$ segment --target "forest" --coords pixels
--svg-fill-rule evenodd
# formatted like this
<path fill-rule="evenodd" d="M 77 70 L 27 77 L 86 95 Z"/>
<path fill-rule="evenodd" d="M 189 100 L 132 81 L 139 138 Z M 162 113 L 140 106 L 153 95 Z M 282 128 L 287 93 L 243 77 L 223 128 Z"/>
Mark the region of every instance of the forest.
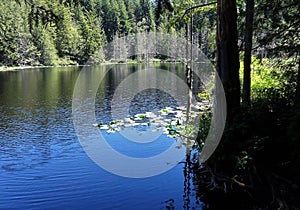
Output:
<path fill-rule="evenodd" d="M 213 209 L 229 208 L 234 209 L 300 209 L 300 129 L 300 0 L 269 1 L 265 0 L 219 0 L 215 1 L 207 0 L 78 0 L 0 0 L 0 66 L 50 66 L 81 65 L 90 60 L 98 64 L 106 62 L 104 55 L 99 55 L 98 49 L 117 38 L 136 33 L 155 31 L 175 34 L 186 38 L 195 43 L 210 60 L 216 68 L 225 90 L 227 105 L 227 114 L 226 127 L 221 142 L 213 156 L 205 164 L 200 164 L 195 160 L 188 160 L 193 174 L 193 181 L 199 188 L 199 196 Z M 210 117 L 205 115 L 199 126 L 209 123 Z M 152 57 L 162 62 L 169 59 L 158 55 Z M 134 56 L 131 60 L 138 60 Z"/>
<path fill-rule="evenodd" d="M 150 31 L 159 31 L 176 30 L 170 26 L 166 28 L 168 15 L 164 15 L 159 20 L 155 19 L 155 4 L 151 1 L 126 1 L 122 0 L 106 1 L 79 1 L 75 0 L 59 1 L 28 1 L 1 1 L 0 9 L 2 9 L 0 25 L 1 29 L 0 41 L 1 45 L 1 52 L 0 65 L 11 66 L 21 65 L 22 66 L 30 66 L 43 65 L 50 66 L 54 65 L 83 64 L 93 55 L 98 58 L 94 61 L 99 63 L 104 61 L 101 56 L 95 54 L 99 48 L 110 42 L 115 38 L 125 36 L 129 34 Z"/>

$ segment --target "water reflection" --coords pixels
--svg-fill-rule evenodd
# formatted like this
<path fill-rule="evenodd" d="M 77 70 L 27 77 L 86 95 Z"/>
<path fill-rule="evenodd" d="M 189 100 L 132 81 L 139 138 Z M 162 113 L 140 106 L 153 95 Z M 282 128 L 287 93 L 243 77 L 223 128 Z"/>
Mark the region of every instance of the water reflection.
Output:
<path fill-rule="evenodd" d="M 69 96 L 68 100 L 64 97 L 72 92 L 72 86 L 67 85 L 62 81 L 67 80 L 71 81 L 75 79 L 74 71 L 64 72 L 55 71 L 50 69 L 45 70 L 34 69 L 36 70 L 22 70 L 18 72 L 4 72 L 0 74 L 0 82 L 1 86 L 0 99 L 1 115 L 0 126 L 1 146 L 0 150 L 1 154 L 1 160 L 10 160 L 5 162 L 0 161 L 2 169 L 9 171 L 18 171 L 34 167 L 37 165 L 47 163 L 47 160 L 51 158 L 51 146 L 56 144 L 51 141 L 51 137 L 54 133 L 52 131 L 56 126 L 64 130 L 68 130 L 66 120 L 71 117 L 67 115 L 67 104 L 71 99 Z"/>
<path fill-rule="evenodd" d="M 103 72 L 110 67 L 104 66 L 80 69 L 76 67 L 31 69 L 8 72 L 0 72 L 0 205 L 0 209 L 12 208 L 19 209 L 35 209 L 48 208 L 52 209 L 71 208 L 130 209 L 134 208 L 141 209 L 149 208 L 154 209 L 183 209 L 201 208 L 201 202 L 195 197 L 195 190 L 192 180 L 193 176 L 192 172 L 193 152 L 188 150 L 186 159 L 175 168 L 159 176 L 140 180 L 133 180 L 115 176 L 101 169 L 90 160 L 81 148 L 74 131 L 72 119 L 72 96 L 75 83 L 80 71 L 87 71 L 86 87 L 96 71 Z M 109 72 L 100 86 L 97 93 L 96 110 L 96 115 L 99 120 L 107 121 L 111 120 L 111 112 L 110 107 L 112 95 L 121 81 L 129 75 L 148 67 L 144 65 L 119 65 Z M 131 104 L 130 110 L 132 114 L 153 109 L 160 109 L 168 105 L 177 106 L 176 102 L 166 93 L 156 90 L 147 90 L 137 94 Z M 182 78 L 185 76 L 182 66 L 173 64 L 155 64 L 154 67 L 158 67 L 175 73 Z M 115 146 L 120 147 L 120 138 L 117 134 L 107 136 Z M 161 148 L 152 147 L 147 151 L 148 155 L 159 153 Z M 132 153 L 132 148 L 127 145 L 120 148 Z"/>

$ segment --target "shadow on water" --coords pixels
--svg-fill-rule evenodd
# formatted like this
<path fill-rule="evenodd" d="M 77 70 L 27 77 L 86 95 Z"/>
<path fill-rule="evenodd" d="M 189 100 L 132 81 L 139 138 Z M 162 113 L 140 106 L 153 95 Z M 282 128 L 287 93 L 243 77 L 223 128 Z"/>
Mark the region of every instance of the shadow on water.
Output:
<path fill-rule="evenodd" d="M 190 166 L 183 162 L 167 172 L 158 176 L 142 179 L 130 179 L 113 175 L 102 169 L 92 162 L 84 152 L 78 140 L 73 126 L 72 115 L 72 96 L 77 77 L 82 70 L 90 73 L 86 78 L 93 76 L 93 72 L 83 68 L 81 70 L 77 67 L 64 67 L 62 68 L 40 68 L 6 72 L 0 72 L 0 202 L 0 209 L 59 209 L 63 208 L 74 209 L 78 208 L 109 209 L 127 209 L 138 208 L 165 209 L 200 208 L 196 201 Z M 146 67 L 142 65 L 120 65 L 110 72 L 99 87 L 96 106 L 96 117 L 104 121 L 110 121 L 112 111 L 108 108 L 111 102 L 111 97 L 119 83 L 130 74 Z M 131 104 L 130 113 L 132 114 L 149 109 L 159 109 L 167 105 L 177 106 L 176 101 L 166 93 L 158 90 L 147 90 L 137 94 Z M 137 151 L 136 156 L 160 154 L 161 150 L 168 147 L 172 139 L 167 137 L 161 137 L 159 147 L 149 147 L 142 151 L 132 149 L 133 143 L 126 143 L 120 135 L 116 134 L 106 135 L 112 144 L 121 151 L 128 152 Z M 160 66 L 155 66 L 175 73 L 181 77 L 185 77 L 180 66 L 172 65 Z M 93 71 L 102 71 L 100 66 Z M 146 105 L 143 103 L 147 98 Z"/>
<path fill-rule="evenodd" d="M 0 209 L 39 209 L 47 208 L 52 209 L 71 208 L 116 209 L 221 209 L 259 209 L 260 205 L 254 203 L 253 198 L 246 191 L 234 190 L 227 194 L 210 184 L 213 178 L 209 172 L 209 168 L 198 163 L 198 151 L 193 149 L 187 149 L 185 158 L 171 170 L 158 176 L 142 179 L 130 179 L 113 175 L 102 169 L 92 162 L 84 152 L 78 140 L 73 126 L 72 115 L 72 96 L 75 83 L 80 71 L 87 71 L 87 83 L 93 75 L 93 70 L 80 70 L 76 67 L 70 68 L 51 68 L 5 72 L 0 72 L 0 205 Z M 99 87 L 95 106 L 97 119 L 108 123 L 111 119 L 111 99 L 118 85 L 125 78 L 129 75 L 144 68 L 146 65 L 119 65 L 107 75 Z M 168 106 L 179 106 L 172 97 L 162 91 L 150 89 L 138 93 L 131 102 L 129 111 L 131 115 Z M 113 146 L 121 151 L 137 157 L 149 156 L 157 154 L 170 145 L 172 138 L 162 137 L 156 146 L 148 147 L 142 150 L 131 142 L 126 142 L 123 137 L 118 134 L 105 134 Z M 185 74 L 181 66 L 169 64 L 160 65 L 156 63 L 156 67 L 176 73 L 179 77 L 184 78 Z M 94 71 L 102 71 L 100 66 L 94 69 Z M 230 189 L 230 184 L 225 188 Z"/>

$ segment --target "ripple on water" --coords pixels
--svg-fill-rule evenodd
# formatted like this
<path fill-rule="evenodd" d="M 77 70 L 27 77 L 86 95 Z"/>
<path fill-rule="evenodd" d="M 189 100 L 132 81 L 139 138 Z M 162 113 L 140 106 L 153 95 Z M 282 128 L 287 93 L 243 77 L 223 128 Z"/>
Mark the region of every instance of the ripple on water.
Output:
<path fill-rule="evenodd" d="M 172 170 L 160 176 L 146 179 L 130 179 L 116 176 L 100 168 L 86 155 L 81 147 L 74 130 L 72 119 L 72 91 L 78 75 L 78 69 L 67 71 L 60 71 L 53 69 L 37 69 L 0 75 L 1 81 L 5 81 L 0 88 L 0 205 L 0 209 L 83 209 L 87 208 L 96 209 L 130 209 L 134 207 L 138 209 L 158 209 L 162 207 L 162 202 L 172 198 L 175 202 L 175 206 L 181 208 L 183 204 L 183 178 L 182 165 L 179 165 Z M 99 88 L 99 93 L 96 104 L 96 117 L 107 122 L 111 119 L 110 101 L 119 82 L 131 72 L 136 71 L 137 67 L 131 70 L 119 68 L 117 74 L 111 72 Z M 149 111 L 158 110 L 167 106 L 177 106 L 176 102 L 169 96 L 161 91 L 150 90 L 140 92 L 134 99 L 129 110 L 132 115 Z M 133 151 L 138 151 L 137 147 L 133 149 L 125 141 L 120 144 L 120 136 L 111 134 L 108 138 L 116 149 L 133 156 L 140 156 Z M 149 156 L 161 152 L 162 146 L 145 148 L 144 154 Z M 144 151 L 139 149 L 140 155 Z M 130 68 L 125 65 L 123 67 Z"/>

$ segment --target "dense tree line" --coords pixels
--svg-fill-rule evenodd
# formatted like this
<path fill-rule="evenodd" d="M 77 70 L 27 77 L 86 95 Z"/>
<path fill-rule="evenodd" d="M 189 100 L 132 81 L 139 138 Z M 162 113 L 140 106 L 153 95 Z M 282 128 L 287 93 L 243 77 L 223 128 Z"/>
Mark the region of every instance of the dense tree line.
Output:
<path fill-rule="evenodd" d="M 216 7 L 211 7 L 199 13 L 195 14 L 193 25 L 190 29 L 185 28 L 186 18 L 181 18 L 176 16 L 183 7 L 187 7 L 190 3 L 179 0 L 172 1 L 172 5 L 165 2 L 146 0 L 115 0 L 111 1 L 107 0 L 54 0 L 50 1 L 42 0 L 9 0 L 11 1 L 0 1 L 1 16 L 0 14 L 0 65 L 13 66 L 22 65 L 20 66 L 84 64 L 88 60 L 98 63 L 104 61 L 105 57 L 98 49 L 108 43 L 117 38 L 132 34 L 143 32 L 155 31 L 175 34 L 182 37 L 186 37 L 186 30 L 192 30 L 194 43 L 198 45 L 201 50 L 213 60 L 215 59 L 215 49 L 214 45 L 215 33 L 215 29 Z M 163 55 L 158 55 L 157 58 L 167 58 Z M 166 12 L 158 11 L 162 10 Z"/>
<path fill-rule="evenodd" d="M 128 1 L 122 0 L 91 0 L 87 1 L 79 0 L 54 0 L 50 1 L 42 0 L 11 0 L 9 1 L 0 1 L 1 16 L 0 14 L 0 65 L 47 65 L 85 63 L 90 57 L 95 54 L 100 47 L 113 40 L 115 36 L 123 36 L 132 33 L 144 31 L 155 31 L 158 25 L 155 21 L 155 10 L 153 2 L 149 0 L 132 0 Z M 96 62 L 101 62 L 104 56 L 96 55 Z"/>

